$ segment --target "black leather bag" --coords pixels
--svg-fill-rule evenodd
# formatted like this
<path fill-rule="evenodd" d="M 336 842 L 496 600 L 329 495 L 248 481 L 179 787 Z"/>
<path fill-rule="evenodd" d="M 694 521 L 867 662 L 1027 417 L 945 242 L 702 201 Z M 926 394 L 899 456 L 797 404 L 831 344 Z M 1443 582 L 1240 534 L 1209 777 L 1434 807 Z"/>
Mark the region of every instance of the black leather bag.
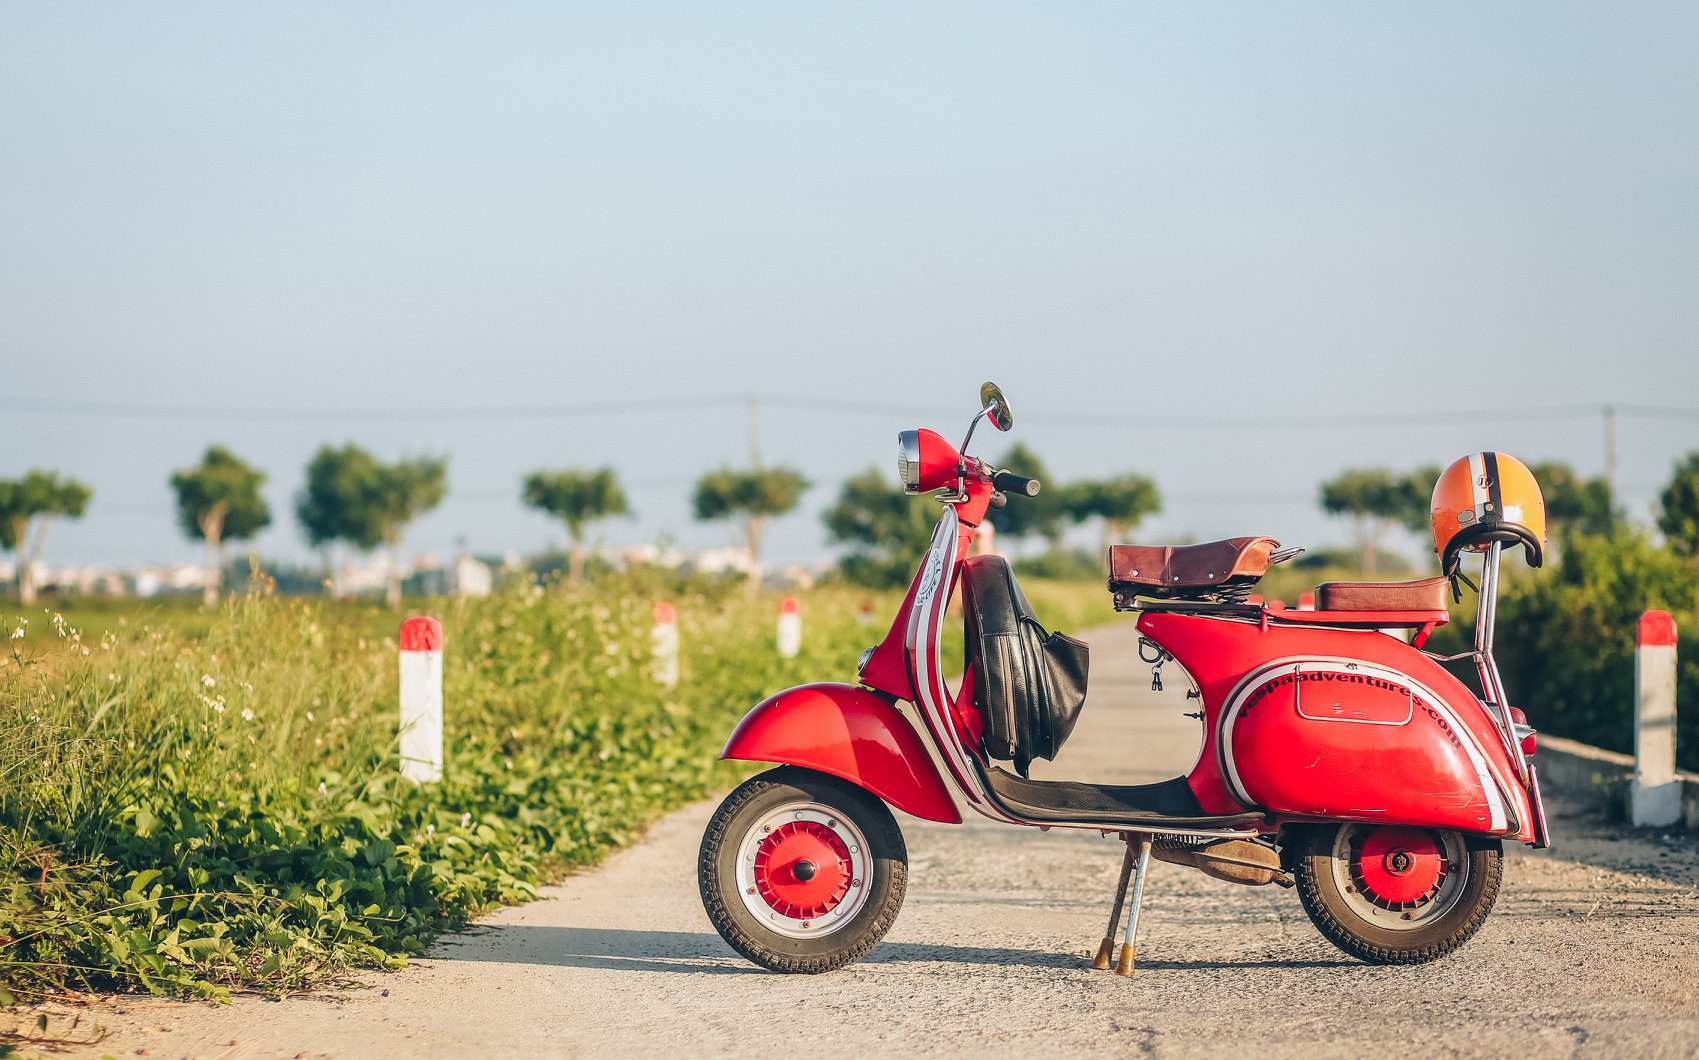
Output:
<path fill-rule="evenodd" d="M 991 757 L 1012 761 L 1020 774 L 1026 777 L 1032 758 L 1053 759 L 1072 731 L 1085 700 L 1089 662 L 1089 647 L 1078 639 L 1047 631 L 1039 624 L 1005 560 L 994 555 L 969 558 L 964 565 L 965 621 L 975 679 L 975 703 L 983 716 L 985 749 Z"/>

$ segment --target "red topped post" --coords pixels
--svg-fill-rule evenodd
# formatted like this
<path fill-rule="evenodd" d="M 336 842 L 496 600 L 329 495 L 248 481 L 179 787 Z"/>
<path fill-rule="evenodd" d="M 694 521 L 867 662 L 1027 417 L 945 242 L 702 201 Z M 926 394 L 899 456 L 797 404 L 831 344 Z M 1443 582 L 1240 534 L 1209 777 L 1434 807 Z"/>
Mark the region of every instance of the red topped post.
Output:
<path fill-rule="evenodd" d="M 799 599 L 787 596 L 782 602 L 777 625 L 777 653 L 783 658 L 794 658 L 799 653 L 802 641 L 802 624 Z"/>
<path fill-rule="evenodd" d="M 651 636 L 652 644 L 652 673 L 657 683 L 667 688 L 676 687 L 680 679 L 678 616 L 676 608 L 671 602 L 663 600 L 655 603 L 653 611 L 654 623 Z"/>
<path fill-rule="evenodd" d="M 442 685 L 443 631 L 440 622 L 432 617 L 420 616 L 406 620 L 401 627 L 399 637 L 400 743 L 401 770 L 404 777 L 417 784 L 441 780 L 443 760 L 443 708 Z"/>
<path fill-rule="evenodd" d="M 1635 662 L 1635 770 L 1630 790 L 1630 820 L 1635 826 L 1660 827 L 1676 823 L 1682 818 L 1682 785 L 1676 774 L 1676 723 L 1677 631 L 1673 616 L 1664 610 L 1644 611 L 1637 624 Z"/>

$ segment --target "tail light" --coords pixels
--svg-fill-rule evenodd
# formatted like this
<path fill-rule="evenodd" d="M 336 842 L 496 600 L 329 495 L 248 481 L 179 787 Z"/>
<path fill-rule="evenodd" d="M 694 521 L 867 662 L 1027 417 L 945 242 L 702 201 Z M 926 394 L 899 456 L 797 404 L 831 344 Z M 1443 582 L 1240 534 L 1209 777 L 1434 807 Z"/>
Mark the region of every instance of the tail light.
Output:
<path fill-rule="evenodd" d="M 1513 724 L 1513 731 L 1524 755 L 1530 757 L 1535 755 L 1537 747 L 1536 735 L 1538 731 L 1527 723 L 1526 715 L 1521 709 L 1512 707 L 1510 713 Z"/>

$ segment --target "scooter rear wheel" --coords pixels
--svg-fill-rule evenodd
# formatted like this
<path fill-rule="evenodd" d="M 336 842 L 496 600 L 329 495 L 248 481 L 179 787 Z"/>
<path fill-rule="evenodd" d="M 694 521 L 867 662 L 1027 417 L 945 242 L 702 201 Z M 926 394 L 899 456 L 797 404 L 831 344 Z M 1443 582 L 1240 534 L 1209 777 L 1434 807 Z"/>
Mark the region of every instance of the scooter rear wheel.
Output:
<path fill-rule="evenodd" d="M 723 939 L 744 957 L 770 970 L 791 973 L 816 973 L 834 970 L 863 957 L 893 924 L 906 891 L 907 855 L 900 829 L 886 805 L 859 787 L 815 771 L 785 765 L 747 780 L 721 803 L 704 834 L 698 861 L 699 886 L 708 917 Z"/>
<path fill-rule="evenodd" d="M 1326 938 L 1348 954 L 1375 964 L 1412 964 L 1435 960 L 1456 950 L 1479 929 L 1494 905 L 1502 879 L 1502 850 L 1500 842 L 1446 830 L 1361 824 L 1307 827 L 1296 838 L 1298 853 L 1294 867 L 1300 898 L 1312 921 Z"/>

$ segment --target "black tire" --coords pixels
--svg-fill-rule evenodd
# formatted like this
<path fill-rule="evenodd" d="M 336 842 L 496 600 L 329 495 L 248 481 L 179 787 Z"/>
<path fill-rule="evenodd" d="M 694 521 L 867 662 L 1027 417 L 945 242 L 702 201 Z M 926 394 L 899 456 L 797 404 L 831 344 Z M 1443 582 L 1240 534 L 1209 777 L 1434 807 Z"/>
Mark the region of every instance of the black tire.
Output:
<path fill-rule="evenodd" d="M 885 934 L 898 914 L 906 891 L 907 854 L 901 831 L 886 805 L 857 786 L 828 775 L 786 765 L 751 778 L 728 795 L 710 821 L 701 844 L 698 864 L 699 886 L 705 909 L 718 934 L 736 951 L 758 965 L 776 972 L 813 974 L 835 970 L 863 957 Z M 774 929 L 751 909 L 739 884 L 739 853 L 746 839 L 759 841 L 754 831 L 780 811 L 809 804 L 827 808 L 866 840 L 868 879 L 858 879 L 854 886 L 867 889 L 844 920 L 814 937 L 798 938 Z"/>
<path fill-rule="evenodd" d="M 1351 866 L 1337 855 L 1351 849 L 1352 829 L 1368 829 L 1367 825 L 1308 826 L 1287 840 L 1297 846 L 1293 867 L 1303 908 L 1320 932 L 1342 951 L 1367 962 L 1379 964 L 1412 964 L 1428 962 L 1450 954 L 1474 936 L 1492 910 L 1502 882 L 1502 845 L 1496 840 L 1437 830 L 1426 830 L 1436 841 L 1462 853 L 1447 861 L 1449 873 L 1462 872 L 1462 880 L 1440 885 L 1428 908 L 1420 902 L 1384 906 L 1358 885 L 1341 881 L 1351 879 Z M 1409 926 L 1391 926 L 1414 920 Z"/>

